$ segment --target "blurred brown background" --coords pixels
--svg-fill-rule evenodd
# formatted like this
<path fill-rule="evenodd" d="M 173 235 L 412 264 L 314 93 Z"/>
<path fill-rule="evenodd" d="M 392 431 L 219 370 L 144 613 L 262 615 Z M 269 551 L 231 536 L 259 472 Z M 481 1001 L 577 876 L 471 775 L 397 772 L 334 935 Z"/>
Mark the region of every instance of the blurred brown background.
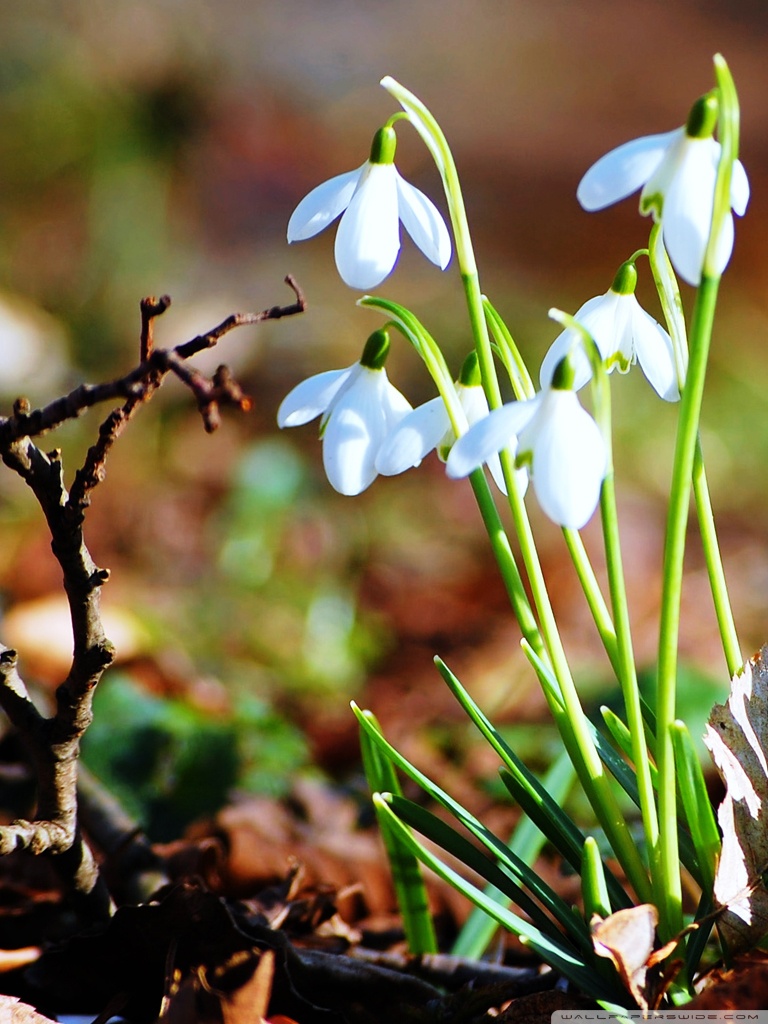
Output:
<path fill-rule="evenodd" d="M 617 265 L 648 238 L 634 198 L 601 214 L 585 215 L 574 199 L 579 177 L 596 158 L 621 141 L 681 125 L 693 100 L 713 85 L 712 54 L 723 52 L 736 79 L 743 111 L 742 154 L 754 191 L 723 286 L 705 410 L 704 445 L 746 655 L 768 637 L 766 358 L 765 244 L 768 105 L 765 100 L 768 8 L 760 2 L 521 2 L 434 0 L 153 0 L 32 1 L 0 7 L 0 369 L 7 404 L 20 390 L 43 402 L 75 384 L 125 372 L 138 358 L 138 299 L 170 292 L 174 305 L 158 324 L 159 344 L 174 344 L 210 328 L 230 313 L 291 300 L 282 277 L 293 272 L 310 302 L 306 315 L 229 336 L 213 359 L 229 361 L 257 401 L 250 417 L 228 416 L 217 436 L 205 437 L 186 395 L 172 384 L 121 442 L 92 509 L 90 540 L 95 559 L 115 572 L 104 600 L 125 618 L 126 683 L 223 713 L 248 705 L 262 747 L 251 754 L 249 786 L 280 786 L 281 773 L 314 759 L 331 768 L 354 759 L 354 732 L 345 702 L 354 695 L 394 718 L 404 692 L 411 702 L 404 733 L 453 715 L 431 665 L 431 654 L 453 655 L 465 683 L 512 721 L 536 715 L 539 707 L 465 486 L 446 482 L 437 462 L 397 480 L 380 480 L 360 499 L 339 498 L 324 481 L 314 426 L 277 436 L 274 417 L 282 395 L 307 374 L 353 362 L 377 320 L 338 279 L 332 261 L 333 231 L 289 249 L 284 230 L 294 205 L 314 184 L 363 162 L 374 131 L 395 109 L 377 81 L 390 73 L 427 102 L 453 146 L 466 197 L 483 284 L 534 368 L 556 331 L 545 315 L 552 304 L 571 311 L 608 287 Z M 617 462 L 639 660 L 653 664 L 664 508 L 675 420 L 636 373 L 615 382 Z M 30 675 L 54 681 L 64 662 L 44 665 L 40 650 L 52 646 L 37 603 L 59 587 L 38 514 L 19 482 L 2 479 L 0 581 L 6 604 L 5 642 L 19 644 Z M 404 242 L 400 265 L 379 291 L 412 307 L 439 339 L 457 368 L 470 342 L 454 264 L 442 275 Z M 532 508 L 568 645 L 588 685 L 602 686 L 606 670 L 558 535 Z M 687 580 L 683 651 L 686 661 L 723 682 L 723 665 L 695 536 Z M 398 168 L 443 206 L 438 177 L 414 132 L 399 131 Z M 416 358 L 402 344 L 391 359 L 390 375 L 415 404 L 432 394 Z M 93 413 L 57 436 L 70 472 L 98 428 Z M 286 736 L 266 782 L 256 769 L 268 736 Z M 650 310 L 659 312 L 646 272 L 640 290 Z M 587 535 L 599 561 L 599 534 L 593 525 Z"/>

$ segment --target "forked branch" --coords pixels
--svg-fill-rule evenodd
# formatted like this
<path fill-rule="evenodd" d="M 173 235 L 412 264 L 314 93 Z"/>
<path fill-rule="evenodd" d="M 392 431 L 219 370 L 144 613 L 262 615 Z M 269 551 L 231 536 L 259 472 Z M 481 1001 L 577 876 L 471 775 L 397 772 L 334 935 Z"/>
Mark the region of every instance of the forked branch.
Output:
<path fill-rule="evenodd" d="M 140 407 L 146 404 L 170 372 L 192 391 L 207 432 L 217 428 L 222 404 L 248 410 L 250 401 L 224 365 L 209 379 L 186 363 L 192 356 L 215 345 L 232 329 L 295 314 L 305 310 L 305 300 L 294 279 L 286 278 L 296 297 L 290 305 L 274 306 L 259 313 L 233 314 L 213 329 L 171 349 L 153 349 L 153 320 L 171 305 L 168 296 L 141 300 L 140 364 L 123 376 L 107 383 L 82 386 L 34 411 L 23 397 L 15 402 L 12 416 L 0 418 L 0 459 L 24 479 L 41 507 L 50 532 L 52 552 L 60 564 L 72 623 L 73 655 L 69 674 L 57 689 L 54 712 L 48 718 L 37 710 L 18 671 L 16 652 L 0 645 L 0 705 L 27 744 L 37 773 L 38 797 L 35 820 L 18 820 L 0 827 L 0 855 L 21 847 L 35 853 L 52 853 L 67 883 L 92 917 L 109 912 L 109 901 L 90 852 L 79 831 L 77 808 L 77 769 L 81 739 L 92 718 L 92 699 L 96 685 L 114 657 L 114 649 L 104 633 L 100 612 L 100 592 L 110 573 L 94 564 L 83 538 L 84 519 L 92 491 L 104 478 L 108 453 Z M 98 435 L 67 493 L 60 451 L 43 452 L 33 441 L 99 403 L 122 400 L 101 424 Z"/>

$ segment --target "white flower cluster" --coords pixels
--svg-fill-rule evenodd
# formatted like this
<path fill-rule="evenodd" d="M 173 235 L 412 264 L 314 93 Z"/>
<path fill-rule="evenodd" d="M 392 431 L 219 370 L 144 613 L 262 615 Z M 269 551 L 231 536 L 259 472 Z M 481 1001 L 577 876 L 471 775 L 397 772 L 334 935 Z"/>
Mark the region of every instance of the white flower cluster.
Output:
<path fill-rule="evenodd" d="M 523 494 L 530 474 L 537 497 L 547 516 L 564 527 L 582 528 L 594 513 L 607 467 L 606 443 L 593 417 L 580 405 L 576 392 L 592 377 L 592 367 L 578 331 L 570 326 L 555 339 L 540 368 L 541 392 L 490 412 L 478 373 L 456 383 L 456 395 L 467 425 L 457 440 L 442 397 L 414 409 L 388 381 L 384 365 L 389 343 L 384 331 L 372 336 L 360 361 L 345 369 L 318 374 L 295 387 L 279 407 L 279 426 L 298 426 L 320 415 L 324 462 L 330 483 L 343 494 L 356 494 L 368 487 L 378 474 L 393 475 L 417 465 L 436 448 L 451 477 L 463 477 L 487 464 L 499 488 L 506 490 L 498 453 L 506 448 L 516 460 L 515 484 Z M 341 216 L 334 251 L 340 276 L 351 288 L 374 289 L 392 272 L 400 249 L 400 222 L 423 253 L 443 270 L 451 259 L 451 241 L 443 218 L 430 200 L 401 177 L 394 166 L 395 134 L 390 124 L 376 133 L 369 160 L 356 170 L 333 178 L 311 191 L 295 209 L 288 226 L 288 242 L 310 238 Z M 711 233 L 720 145 L 711 137 L 714 126 L 705 97 L 685 126 L 669 133 L 639 138 L 612 151 L 595 163 L 581 180 L 576 196 L 587 211 L 601 209 L 642 188 L 640 210 L 660 223 L 664 242 L 674 267 L 686 282 L 696 285 L 701 280 Z M 666 401 L 678 400 L 680 392 L 672 341 L 666 330 L 641 308 L 634 294 L 637 275 L 633 261 L 622 266 L 610 290 L 584 304 L 573 318 L 592 338 L 607 371 L 625 372 L 637 361 L 654 389 Z M 733 244 L 733 219 L 728 211 L 714 247 L 716 272 L 721 273 L 729 260 Z M 744 214 L 750 188 L 742 164 L 734 162 L 730 202 L 735 213 Z"/>

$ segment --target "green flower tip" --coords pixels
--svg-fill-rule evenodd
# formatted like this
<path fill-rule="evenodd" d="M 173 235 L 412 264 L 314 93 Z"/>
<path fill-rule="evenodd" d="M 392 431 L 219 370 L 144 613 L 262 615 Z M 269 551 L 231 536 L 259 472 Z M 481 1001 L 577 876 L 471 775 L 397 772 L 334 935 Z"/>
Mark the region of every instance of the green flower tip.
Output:
<path fill-rule="evenodd" d="M 465 387 L 471 387 L 480 386 L 482 382 L 477 353 L 473 351 L 466 358 L 462 366 L 459 377 L 459 383 Z"/>
<path fill-rule="evenodd" d="M 391 125 L 386 125 L 378 130 L 374 136 L 371 148 L 370 159 L 370 164 L 390 164 L 394 163 L 397 141 L 396 133 L 394 129 Z"/>
<path fill-rule="evenodd" d="M 686 126 L 686 133 L 689 138 L 704 139 L 712 137 L 717 123 L 719 112 L 719 103 L 717 93 L 713 90 L 698 99 L 691 109 Z"/>
<path fill-rule="evenodd" d="M 620 295 L 634 294 L 637 282 L 637 273 L 635 265 L 633 261 L 628 261 L 623 263 L 617 272 L 610 290 Z"/>
<path fill-rule="evenodd" d="M 379 329 L 370 335 L 366 343 L 360 360 L 360 364 L 368 369 L 377 370 L 382 370 L 389 352 L 390 346 L 389 333 L 384 329 Z"/>
<path fill-rule="evenodd" d="M 567 354 L 556 366 L 553 372 L 551 384 L 551 388 L 555 390 L 572 390 L 575 378 L 575 369 L 572 361 Z"/>

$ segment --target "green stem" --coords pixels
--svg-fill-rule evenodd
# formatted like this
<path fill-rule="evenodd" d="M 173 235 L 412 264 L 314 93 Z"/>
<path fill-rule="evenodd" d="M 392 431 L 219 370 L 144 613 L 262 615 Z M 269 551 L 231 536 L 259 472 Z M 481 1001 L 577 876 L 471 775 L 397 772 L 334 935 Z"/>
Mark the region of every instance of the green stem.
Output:
<path fill-rule="evenodd" d="M 702 453 L 700 437 L 698 437 L 695 450 L 693 476 L 693 487 L 704 555 L 728 672 L 732 678 L 742 669 L 743 661 L 729 597 L 718 541 Z"/>
<path fill-rule="evenodd" d="M 661 939 L 669 939 L 682 929 L 682 900 L 678 853 L 677 808 L 673 737 L 680 609 L 686 532 L 697 445 L 700 413 L 720 277 L 717 271 L 717 251 L 725 219 L 730 216 L 730 189 L 733 165 L 738 155 L 739 127 L 739 104 L 732 78 L 723 57 L 716 55 L 714 62 L 719 94 L 720 114 L 718 127 L 721 149 L 716 178 L 711 228 L 692 320 L 689 364 L 682 396 L 667 522 L 660 626 L 657 693 L 657 762 L 659 777 L 660 855 L 659 866 L 667 897 L 659 907 Z"/>
<path fill-rule="evenodd" d="M 719 282 L 719 277 L 703 277 L 697 294 L 692 321 L 690 362 L 682 396 L 668 512 L 663 568 L 658 665 L 657 700 L 657 763 L 659 775 L 659 810 L 660 828 L 659 861 L 660 879 L 666 893 L 659 906 L 661 937 L 667 940 L 682 930 L 682 898 L 678 851 L 676 786 L 672 726 L 676 716 L 675 703 L 680 611 L 686 534 L 701 405 Z"/>
<path fill-rule="evenodd" d="M 490 408 L 495 409 L 503 403 L 496 373 L 477 269 L 459 177 L 450 148 L 442 130 L 432 114 L 420 100 L 390 77 L 385 77 L 381 83 L 402 106 L 410 122 L 426 144 L 441 175 L 453 230 L 457 260 L 467 301 L 470 322 L 482 378 Z"/>
<path fill-rule="evenodd" d="M 596 347 L 592 341 L 588 351 L 593 365 L 595 408 L 607 450 L 607 471 L 601 490 L 601 515 L 610 595 L 616 632 L 618 670 L 617 674 L 622 690 L 632 746 L 632 754 L 637 782 L 640 807 L 653 884 L 659 902 L 660 894 L 657 878 L 659 826 L 632 641 L 630 619 L 624 575 L 616 499 L 612 444 L 612 415 L 610 386 Z"/>
<path fill-rule="evenodd" d="M 579 531 L 563 527 L 563 535 L 594 622 L 612 667 L 618 678 L 620 670 L 616 630 Z"/>
<path fill-rule="evenodd" d="M 632 755 L 637 781 L 640 807 L 653 884 L 657 885 L 658 873 L 655 869 L 658 852 L 659 827 L 646 737 L 632 643 L 617 514 L 614 472 L 610 469 L 603 483 L 601 494 L 601 513 L 610 591 L 616 628 L 618 675 L 623 695 L 632 747 Z M 657 904 L 662 894 L 657 893 Z"/>
<path fill-rule="evenodd" d="M 549 653 L 554 673 L 562 693 L 573 741 L 574 767 L 616 854 L 641 899 L 649 900 L 651 893 L 644 867 L 593 743 L 588 723 L 581 705 L 561 641 L 524 503 L 515 483 L 513 461 L 508 451 L 502 451 L 500 455 L 507 485 L 509 503 L 545 646 Z M 381 83 L 400 103 L 430 151 L 442 177 L 456 246 L 456 252 L 483 384 L 490 410 L 500 407 L 502 402 L 477 269 L 459 178 L 450 148 L 440 127 L 424 104 L 391 78 L 385 78 Z"/>
<path fill-rule="evenodd" d="M 629 831 L 593 742 L 588 722 L 584 713 L 561 640 L 524 503 L 513 481 L 512 459 L 507 451 L 500 454 L 507 481 L 509 502 L 513 520 L 531 587 L 534 607 L 537 611 L 543 635 L 566 714 L 558 719 L 559 726 L 566 724 L 572 740 L 570 747 L 580 781 L 618 858 L 641 899 L 649 900 L 651 895 L 647 876 L 634 840 Z"/>
<path fill-rule="evenodd" d="M 517 619 L 524 637 L 540 657 L 546 657 L 544 643 L 527 595 L 521 576 L 484 472 L 481 468 L 471 474 L 470 479 L 478 506 L 515 615 Z"/>
<path fill-rule="evenodd" d="M 671 263 L 664 247 L 661 223 L 656 223 L 651 230 L 649 245 L 649 260 L 654 281 L 672 344 L 679 390 L 682 391 L 687 373 L 688 359 L 688 346 L 681 296 Z"/>

